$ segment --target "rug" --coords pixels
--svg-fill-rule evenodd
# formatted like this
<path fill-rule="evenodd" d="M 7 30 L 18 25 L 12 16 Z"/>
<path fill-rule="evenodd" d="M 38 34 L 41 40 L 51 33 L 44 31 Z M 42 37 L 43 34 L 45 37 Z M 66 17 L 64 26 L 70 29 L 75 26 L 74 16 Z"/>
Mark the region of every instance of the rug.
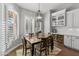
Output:
<path fill-rule="evenodd" d="M 50 49 L 49 51 L 49 55 L 47 56 L 55 56 L 61 52 L 63 50 L 57 47 L 55 45 L 54 48 L 51 53 Z M 22 53 L 22 49 L 18 49 L 17 51 L 16 49 L 16 56 L 23 56 Z M 28 50 L 27 55 L 27 56 L 31 56 L 30 50 Z"/>
<path fill-rule="evenodd" d="M 59 54 L 59 53 L 63 50 L 57 47 L 55 45 L 54 48 L 51 53 L 51 49 L 49 52 L 49 56 L 55 56 Z"/>

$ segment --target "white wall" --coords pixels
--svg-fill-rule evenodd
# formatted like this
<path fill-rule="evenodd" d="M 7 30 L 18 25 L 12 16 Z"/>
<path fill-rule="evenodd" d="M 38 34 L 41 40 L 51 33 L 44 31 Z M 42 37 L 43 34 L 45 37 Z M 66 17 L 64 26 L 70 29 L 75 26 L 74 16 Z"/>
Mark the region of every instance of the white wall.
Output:
<path fill-rule="evenodd" d="M 50 31 L 50 12 L 47 12 L 44 16 L 44 33 L 49 33 Z"/>
<path fill-rule="evenodd" d="M 19 28 L 20 30 L 19 31 L 20 31 L 20 35 L 23 35 L 24 33 L 26 33 L 26 20 L 25 17 L 29 18 L 29 23 L 32 21 L 33 18 L 33 22 L 35 20 L 35 13 L 31 11 L 21 8 L 21 19 L 20 19 L 20 28 Z M 31 24 L 29 24 L 29 28 L 31 26 Z M 34 32 L 34 30 L 32 32 Z M 33 26 L 33 25 L 32 25 Z M 34 28 L 34 27 L 33 28 Z"/>

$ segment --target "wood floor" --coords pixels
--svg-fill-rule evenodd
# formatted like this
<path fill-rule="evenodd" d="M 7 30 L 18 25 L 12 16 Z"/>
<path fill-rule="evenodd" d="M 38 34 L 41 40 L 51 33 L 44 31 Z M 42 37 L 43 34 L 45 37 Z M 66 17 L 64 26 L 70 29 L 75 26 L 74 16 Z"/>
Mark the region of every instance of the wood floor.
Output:
<path fill-rule="evenodd" d="M 55 45 L 63 50 L 56 56 L 79 56 L 79 51 L 69 48 L 68 48 L 63 45 L 58 43 L 58 44 Z"/>
<path fill-rule="evenodd" d="M 79 56 L 79 51 L 78 51 L 65 47 L 61 44 L 57 44 L 55 45 L 63 50 L 56 56 Z M 16 52 L 14 52 L 18 49 L 22 48 L 22 46 L 20 46 L 14 50 L 7 55 L 8 56 L 16 56 Z"/>

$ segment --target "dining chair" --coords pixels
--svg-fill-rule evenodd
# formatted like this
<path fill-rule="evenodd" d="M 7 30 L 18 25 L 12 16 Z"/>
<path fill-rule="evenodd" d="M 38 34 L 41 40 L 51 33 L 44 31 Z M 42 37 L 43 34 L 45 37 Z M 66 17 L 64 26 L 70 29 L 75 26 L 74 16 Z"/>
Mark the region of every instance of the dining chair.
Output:
<path fill-rule="evenodd" d="M 24 36 L 22 40 L 23 48 L 23 55 L 27 56 L 25 55 L 27 55 L 27 51 L 29 48 L 31 52 L 31 46 L 27 41 Z"/>
<path fill-rule="evenodd" d="M 36 45 L 35 50 L 35 55 L 39 54 L 41 57 L 43 53 L 46 55 L 48 55 L 49 49 L 48 42 L 48 38 L 41 38 L 41 42 L 40 43 Z"/>
<path fill-rule="evenodd" d="M 42 31 L 40 31 L 36 33 L 37 38 L 38 38 L 43 35 Z"/>
<path fill-rule="evenodd" d="M 51 52 L 52 52 L 54 45 L 54 39 L 52 35 L 52 34 L 48 37 L 49 41 L 49 47 L 51 47 Z"/>
<path fill-rule="evenodd" d="M 29 37 L 33 37 L 34 35 L 34 33 L 29 33 Z"/>

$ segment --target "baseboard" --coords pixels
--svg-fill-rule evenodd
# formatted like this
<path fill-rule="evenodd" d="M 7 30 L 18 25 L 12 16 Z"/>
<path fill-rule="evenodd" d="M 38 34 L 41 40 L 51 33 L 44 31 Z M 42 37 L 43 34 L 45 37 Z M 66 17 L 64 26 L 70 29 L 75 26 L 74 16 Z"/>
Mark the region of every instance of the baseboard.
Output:
<path fill-rule="evenodd" d="M 15 49 L 21 45 L 23 44 L 21 43 L 17 45 L 4 53 L 4 57 L 5 56 Z"/>

